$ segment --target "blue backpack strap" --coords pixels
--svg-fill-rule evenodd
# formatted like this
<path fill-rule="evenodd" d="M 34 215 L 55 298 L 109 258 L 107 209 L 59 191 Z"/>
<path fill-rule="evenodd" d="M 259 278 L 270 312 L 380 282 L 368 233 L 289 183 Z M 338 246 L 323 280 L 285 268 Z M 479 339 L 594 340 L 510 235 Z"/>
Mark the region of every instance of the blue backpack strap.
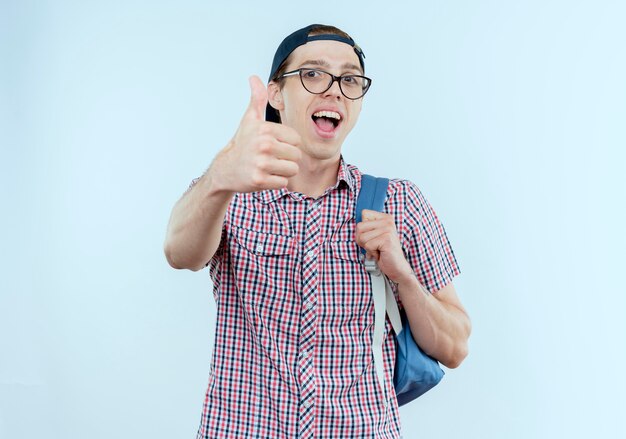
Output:
<path fill-rule="evenodd" d="M 402 312 L 402 329 L 396 332 L 396 361 L 394 367 L 394 387 L 399 407 L 418 397 L 439 383 L 444 374 L 437 361 L 430 357 L 421 350 L 413 338 L 406 313 Z M 361 182 L 361 188 L 357 199 L 356 214 L 357 223 L 362 221 L 362 210 L 366 209 L 378 211 L 383 211 L 389 179 L 379 178 L 363 174 Z M 372 276 L 372 287 L 374 291 L 374 276 Z M 382 289 L 388 293 L 386 284 Z M 361 247 L 361 252 L 365 255 L 365 250 Z M 395 304 L 395 299 L 391 297 L 391 301 Z M 386 304 L 388 314 L 390 306 Z M 375 348 L 380 350 L 380 345 Z"/>
<path fill-rule="evenodd" d="M 356 205 L 356 222 L 358 223 L 362 221 L 362 209 L 372 210 L 380 212 L 384 211 L 384 203 L 385 203 L 389 179 L 385 178 L 378 178 L 367 174 L 363 174 L 361 180 L 361 185 Z M 361 253 L 366 254 L 365 249 L 361 248 Z"/>

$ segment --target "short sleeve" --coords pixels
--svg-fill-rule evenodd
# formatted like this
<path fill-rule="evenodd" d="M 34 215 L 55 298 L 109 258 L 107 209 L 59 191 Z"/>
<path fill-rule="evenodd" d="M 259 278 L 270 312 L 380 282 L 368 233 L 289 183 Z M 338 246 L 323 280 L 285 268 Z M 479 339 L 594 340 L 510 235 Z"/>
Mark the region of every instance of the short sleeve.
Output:
<path fill-rule="evenodd" d="M 443 288 L 460 272 L 458 264 L 442 223 L 441 223 L 434 210 L 418 188 L 412 182 L 403 180 L 402 197 L 404 201 L 402 228 L 402 236 L 405 255 L 421 283 L 432 293 Z"/>

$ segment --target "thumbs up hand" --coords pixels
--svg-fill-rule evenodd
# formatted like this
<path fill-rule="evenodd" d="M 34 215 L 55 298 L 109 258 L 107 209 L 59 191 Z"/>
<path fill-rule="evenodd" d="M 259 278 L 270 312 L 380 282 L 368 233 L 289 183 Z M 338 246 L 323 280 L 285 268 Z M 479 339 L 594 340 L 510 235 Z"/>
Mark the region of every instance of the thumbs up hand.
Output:
<path fill-rule="evenodd" d="M 253 76 L 249 79 L 251 91 L 250 103 L 243 116 L 237 131 L 233 138 L 214 160 L 211 169 L 216 181 L 223 190 L 238 192 L 252 192 L 267 189 L 279 189 L 287 186 L 289 178 L 297 174 L 299 169 L 298 164 L 301 157 L 301 152 L 299 148 L 301 141 L 300 135 L 292 128 L 276 123 L 265 121 L 265 111 L 268 100 L 267 89 L 258 76 Z"/>

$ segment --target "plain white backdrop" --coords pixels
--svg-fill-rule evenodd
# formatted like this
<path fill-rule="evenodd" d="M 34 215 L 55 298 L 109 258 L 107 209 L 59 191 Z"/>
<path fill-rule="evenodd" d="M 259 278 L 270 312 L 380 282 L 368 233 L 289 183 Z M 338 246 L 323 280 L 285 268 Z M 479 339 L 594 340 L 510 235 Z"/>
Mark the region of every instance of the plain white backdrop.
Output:
<path fill-rule="evenodd" d="M 304 2 L 285 3 L 117 1 L 113 2 L 1 0 L 0 5 L 0 247 L 0 438 L 192 438 L 199 424 L 211 353 L 215 309 L 208 272 L 175 271 L 168 266 L 161 250 L 170 209 L 192 179 L 201 174 L 235 130 L 249 100 L 248 75 L 256 74 L 266 79 L 276 46 L 291 31 L 315 22 L 337 25 L 352 35 L 366 53 L 366 72 L 374 79 L 359 121 L 343 148 L 345 158 L 370 174 L 411 179 L 422 189 L 446 227 L 463 272 L 454 283 L 474 322 L 469 356 L 460 369 L 449 371 L 441 385 L 400 411 L 405 438 L 625 438 L 626 291 L 624 287 L 626 122 L 626 7 L 623 1 L 586 1 Z"/>

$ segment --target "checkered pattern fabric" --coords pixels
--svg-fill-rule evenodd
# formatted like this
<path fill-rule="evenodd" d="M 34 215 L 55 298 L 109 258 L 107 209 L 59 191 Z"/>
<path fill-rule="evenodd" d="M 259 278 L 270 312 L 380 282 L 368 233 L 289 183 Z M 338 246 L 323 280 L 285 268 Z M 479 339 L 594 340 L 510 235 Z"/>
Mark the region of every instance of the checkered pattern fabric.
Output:
<path fill-rule="evenodd" d="M 355 206 L 361 179 L 360 171 L 341 159 L 336 184 L 316 199 L 282 189 L 235 195 L 227 211 L 220 248 L 209 263 L 217 310 L 215 341 L 207 391 L 197 438 L 398 438 L 400 434 L 398 408 L 393 387 L 395 345 L 390 323 L 387 318 L 383 350 L 386 381 L 384 396 L 378 383 L 372 355 L 374 313 L 370 279 L 361 262 L 355 238 Z M 395 178 L 390 182 L 385 211 L 394 217 L 405 254 L 421 282 L 432 292 L 441 289 L 460 271 L 443 227 L 429 204 L 413 183 Z"/>

